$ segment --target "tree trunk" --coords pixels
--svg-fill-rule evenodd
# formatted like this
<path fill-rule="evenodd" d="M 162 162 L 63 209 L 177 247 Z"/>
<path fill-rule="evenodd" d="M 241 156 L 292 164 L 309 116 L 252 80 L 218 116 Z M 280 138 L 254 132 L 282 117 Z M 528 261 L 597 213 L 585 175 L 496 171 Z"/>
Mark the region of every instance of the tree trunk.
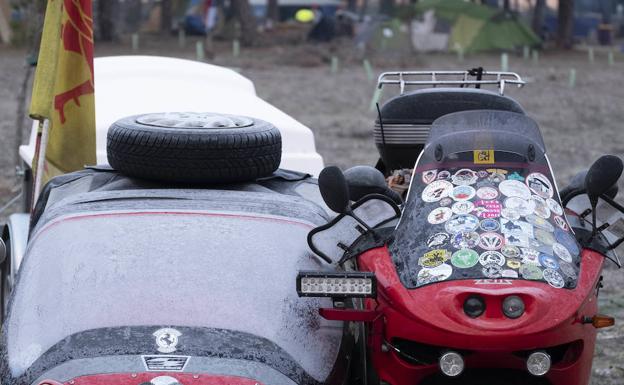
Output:
<path fill-rule="evenodd" d="M 273 22 L 273 24 L 274 24 L 279 22 L 279 9 L 278 0 L 268 0 L 267 7 L 267 19 Z"/>
<path fill-rule="evenodd" d="M 503 4 L 503 8 L 505 11 L 509 11 L 510 9 L 510 0 L 504 0 Z"/>
<path fill-rule="evenodd" d="M 172 0 L 161 0 L 161 20 L 160 31 L 162 35 L 167 35 L 171 32 L 172 22 Z"/>
<path fill-rule="evenodd" d="M 571 49 L 573 45 L 574 10 L 574 0 L 559 0 L 558 17 L 558 24 L 556 44 L 558 48 Z"/>
<path fill-rule="evenodd" d="M 231 4 L 235 18 L 239 21 L 241 29 L 241 43 L 245 46 L 250 46 L 254 44 L 257 32 L 256 20 L 248 0 L 231 0 Z"/>
<path fill-rule="evenodd" d="M 544 20 L 545 0 L 536 0 L 533 12 L 532 23 L 531 22 L 532 29 L 538 36 L 542 37 L 542 29 Z"/>
<path fill-rule="evenodd" d="M 115 20 L 115 10 L 116 6 L 115 1 L 103 1 L 99 0 L 101 1 L 97 1 L 97 18 L 98 36 L 101 41 L 111 41 L 116 40 L 117 36 L 114 20 Z"/>
<path fill-rule="evenodd" d="M 380 0 L 379 5 L 380 9 L 380 13 L 390 16 L 393 15 L 394 10 L 395 6 L 395 0 Z"/>

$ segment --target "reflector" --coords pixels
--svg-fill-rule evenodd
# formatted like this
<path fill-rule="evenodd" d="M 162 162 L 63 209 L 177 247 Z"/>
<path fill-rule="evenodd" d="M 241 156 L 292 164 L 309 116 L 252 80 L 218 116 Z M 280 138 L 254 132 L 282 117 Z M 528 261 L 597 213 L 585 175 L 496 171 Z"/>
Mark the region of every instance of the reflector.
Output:
<path fill-rule="evenodd" d="M 595 315 L 592 319 L 592 325 L 596 328 L 600 328 L 613 326 L 615 324 L 615 320 L 614 317 L 607 316 L 601 315 Z"/>

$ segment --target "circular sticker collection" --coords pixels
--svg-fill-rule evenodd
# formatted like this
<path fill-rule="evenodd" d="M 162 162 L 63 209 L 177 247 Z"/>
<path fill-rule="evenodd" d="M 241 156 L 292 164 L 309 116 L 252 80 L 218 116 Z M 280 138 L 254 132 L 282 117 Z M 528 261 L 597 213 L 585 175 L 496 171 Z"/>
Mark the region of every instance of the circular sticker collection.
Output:
<path fill-rule="evenodd" d="M 476 170 L 462 168 L 454 170 L 428 170 L 423 172 L 421 180 L 424 186 L 421 195 L 429 228 L 424 231 L 426 235 L 426 249 L 418 257 L 417 285 L 421 286 L 429 283 L 446 280 L 452 277 L 457 279 L 476 278 L 518 278 L 544 281 L 556 288 L 573 287 L 578 276 L 580 249 L 567 222 L 551 181 L 546 175 L 538 172 L 524 173 L 520 170 L 499 169 L 495 168 Z"/>

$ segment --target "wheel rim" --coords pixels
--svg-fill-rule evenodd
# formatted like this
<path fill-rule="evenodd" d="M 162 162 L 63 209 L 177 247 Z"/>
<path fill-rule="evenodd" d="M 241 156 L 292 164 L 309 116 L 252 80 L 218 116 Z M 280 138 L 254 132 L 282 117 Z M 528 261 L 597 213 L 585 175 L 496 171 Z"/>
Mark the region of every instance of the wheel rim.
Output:
<path fill-rule="evenodd" d="M 170 113 L 158 113 L 142 115 L 136 118 L 136 122 L 142 124 L 156 127 L 169 128 L 206 129 L 227 129 L 244 127 L 248 127 L 254 124 L 252 119 L 245 117 L 230 115 L 211 113 L 179 112 L 174 112 Z"/>

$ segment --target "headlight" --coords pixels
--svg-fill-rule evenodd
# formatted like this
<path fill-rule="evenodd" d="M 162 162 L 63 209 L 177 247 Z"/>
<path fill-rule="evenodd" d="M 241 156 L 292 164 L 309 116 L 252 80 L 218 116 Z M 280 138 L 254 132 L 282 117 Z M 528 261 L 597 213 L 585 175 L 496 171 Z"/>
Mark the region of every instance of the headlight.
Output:
<path fill-rule="evenodd" d="M 537 376 L 541 376 L 545 374 L 550 370 L 551 364 L 551 359 L 549 355 L 545 352 L 541 351 L 537 351 L 530 354 L 527 360 L 527 368 L 529 372 L 533 375 Z"/>
<path fill-rule="evenodd" d="M 505 298 L 502 305 L 502 311 L 508 318 L 515 319 L 519 317 L 523 314 L 525 310 L 525 306 L 523 300 L 519 296 L 513 295 Z"/>
<path fill-rule="evenodd" d="M 297 292 L 299 296 L 344 298 L 351 297 L 376 297 L 376 283 L 375 274 L 368 272 L 330 273 L 318 272 L 300 272 L 297 277 Z"/>
<path fill-rule="evenodd" d="M 451 351 L 444 354 L 440 357 L 439 361 L 440 371 L 447 376 L 451 377 L 455 377 L 462 373 L 464 368 L 464 363 L 463 359 L 460 354 Z"/>
<path fill-rule="evenodd" d="M 472 318 L 478 317 L 484 313 L 486 307 L 484 299 L 482 297 L 475 295 L 470 295 L 465 301 L 463 305 L 463 309 L 466 315 Z"/>

